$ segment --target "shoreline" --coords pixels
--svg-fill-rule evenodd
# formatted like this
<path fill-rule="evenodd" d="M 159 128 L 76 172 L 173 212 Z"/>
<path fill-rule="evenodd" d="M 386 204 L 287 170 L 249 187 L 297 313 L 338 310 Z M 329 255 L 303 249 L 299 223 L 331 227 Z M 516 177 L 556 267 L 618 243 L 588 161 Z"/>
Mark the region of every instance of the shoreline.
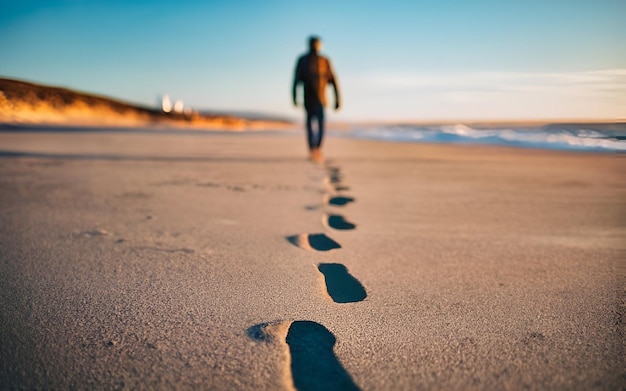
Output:
<path fill-rule="evenodd" d="M 237 134 L 241 135 L 260 134 L 276 134 L 297 135 L 304 134 L 305 130 L 296 124 L 289 126 L 269 127 L 244 127 L 240 129 L 224 128 L 192 128 L 170 127 L 165 125 L 159 126 L 146 126 L 142 127 L 132 126 L 97 126 L 93 127 L 53 125 L 40 124 L 36 125 L 5 123 L 0 123 L 0 134 L 5 133 L 27 134 L 42 133 L 75 134 L 124 134 L 169 135 L 194 135 L 198 136 L 220 134 Z M 614 148 L 593 146 L 582 147 L 575 145 L 566 146 L 537 143 L 511 142 L 499 142 L 481 141 L 474 139 L 461 139 L 454 141 L 446 141 L 411 139 L 398 139 L 391 137 L 386 138 L 364 134 L 350 130 L 335 127 L 331 125 L 327 131 L 327 137 L 356 140 L 365 140 L 388 143 L 431 145 L 450 145 L 472 147 L 496 147 L 529 150 L 558 151 L 569 152 L 585 152 L 607 154 L 623 154 L 622 150 Z M 625 143 L 621 137 L 606 136 L 607 140 L 620 140 L 620 143 Z"/>

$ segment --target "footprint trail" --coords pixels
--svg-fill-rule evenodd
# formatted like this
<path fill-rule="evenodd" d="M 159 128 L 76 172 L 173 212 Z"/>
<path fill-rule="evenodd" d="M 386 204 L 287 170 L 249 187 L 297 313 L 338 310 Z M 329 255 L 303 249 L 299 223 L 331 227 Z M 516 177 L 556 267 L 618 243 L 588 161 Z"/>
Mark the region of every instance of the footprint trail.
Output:
<path fill-rule="evenodd" d="M 283 375 L 279 382 L 289 389 L 296 389 L 302 391 L 325 390 L 360 390 L 334 353 L 335 336 L 321 324 L 307 320 L 301 321 L 282 321 L 258 324 L 247 329 L 247 336 L 256 341 L 276 345 L 281 352 L 279 361 L 284 362 Z M 343 215 L 324 213 L 325 206 L 344 206 L 355 201 L 353 197 L 340 195 L 339 191 L 350 190 L 342 182 L 343 176 L 339 167 L 326 165 L 327 174 L 322 184 L 325 188 L 320 191 L 325 194 L 322 205 L 309 205 L 304 208 L 310 211 L 321 210 L 323 226 L 337 230 L 352 230 L 356 228 L 355 224 L 346 220 Z M 350 274 L 345 265 L 338 263 L 319 263 L 317 268 L 324 278 L 326 292 L 335 303 L 356 303 L 366 299 L 367 293 L 360 281 Z M 305 250 L 322 252 L 341 248 L 341 245 L 323 233 L 307 233 L 285 237 L 290 243 Z"/>

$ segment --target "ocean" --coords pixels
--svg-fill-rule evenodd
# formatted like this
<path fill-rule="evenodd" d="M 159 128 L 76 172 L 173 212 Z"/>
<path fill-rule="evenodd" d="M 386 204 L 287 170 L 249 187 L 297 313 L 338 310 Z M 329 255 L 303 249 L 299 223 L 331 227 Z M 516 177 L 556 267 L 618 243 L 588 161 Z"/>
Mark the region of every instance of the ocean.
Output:
<path fill-rule="evenodd" d="M 346 132 L 341 132 L 345 136 L 356 138 L 400 142 L 446 143 L 503 145 L 518 147 L 566 150 L 621 152 L 626 151 L 626 123 L 613 123 L 611 124 L 553 124 L 541 126 L 471 126 L 462 124 L 422 126 L 418 125 L 366 126 L 357 126 Z"/>

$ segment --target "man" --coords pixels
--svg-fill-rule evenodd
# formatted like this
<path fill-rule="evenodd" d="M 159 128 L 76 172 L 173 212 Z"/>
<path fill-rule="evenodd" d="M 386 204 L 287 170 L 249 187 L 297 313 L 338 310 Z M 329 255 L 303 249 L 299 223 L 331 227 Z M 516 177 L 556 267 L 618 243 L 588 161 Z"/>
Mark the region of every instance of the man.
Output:
<path fill-rule="evenodd" d="M 318 37 L 313 36 L 309 38 L 309 52 L 298 59 L 293 83 L 292 96 L 294 105 L 297 106 L 297 86 L 302 82 L 304 91 L 304 105 L 306 112 L 306 123 L 308 142 L 311 160 L 318 162 L 323 160 L 320 149 L 324 132 L 324 107 L 326 104 L 326 96 L 325 91 L 328 83 L 333 84 L 335 95 L 335 110 L 338 110 L 340 106 L 339 91 L 336 78 L 333 73 L 331 65 L 329 60 L 319 54 L 322 45 Z M 317 135 L 313 130 L 313 123 L 317 121 Z"/>

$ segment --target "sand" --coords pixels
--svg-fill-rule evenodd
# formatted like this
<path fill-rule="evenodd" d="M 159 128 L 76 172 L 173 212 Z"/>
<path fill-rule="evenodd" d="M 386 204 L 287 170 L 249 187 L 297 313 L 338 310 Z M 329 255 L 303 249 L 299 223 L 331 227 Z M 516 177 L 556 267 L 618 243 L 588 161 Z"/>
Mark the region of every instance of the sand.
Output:
<path fill-rule="evenodd" d="M 624 324 L 624 212 L 624 163 L 622 155 L 544 151 L 498 147 L 403 144 L 328 138 L 326 152 L 330 160 L 322 167 L 307 161 L 302 133 L 229 133 L 79 132 L 22 133 L 0 132 L 0 389 L 236 389 L 240 390 L 313 389 L 413 390 L 418 389 L 618 389 L 626 386 Z"/>

